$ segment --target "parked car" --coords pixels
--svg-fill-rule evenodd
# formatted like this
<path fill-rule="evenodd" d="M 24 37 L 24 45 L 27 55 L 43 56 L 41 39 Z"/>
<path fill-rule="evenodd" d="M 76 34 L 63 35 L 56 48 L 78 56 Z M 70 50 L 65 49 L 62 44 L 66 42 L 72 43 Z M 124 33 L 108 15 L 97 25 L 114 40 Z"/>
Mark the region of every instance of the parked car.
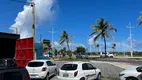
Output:
<path fill-rule="evenodd" d="M 114 56 L 114 54 L 112 53 L 107 52 L 106 55 L 106 57 L 113 58 Z M 100 57 L 105 57 L 105 53 L 104 52 L 100 52 Z"/>
<path fill-rule="evenodd" d="M 138 66 L 134 66 L 136 67 L 129 68 L 125 70 L 122 71 L 122 73 L 121 71 L 119 75 L 120 79 L 121 80 L 142 80 L 142 76 L 140 71 L 140 67 Z M 141 68 L 142 68 L 142 67 L 141 66 Z M 138 69 L 139 69 L 139 70 L 138 71 Z"/>
<path fill-rule="evenodd" d="M 30 78 L 33 79 L 42 79 L 49 80 L 49 77 L 53 75 L 56 75 L 57 74 L 57 70 L 56 65 L 54 62 L 55 61 L 47 60 L 33 60 L 29 62 L 28 63 L 26 67 L 26 68 L 28 71 L 30 75 Z"/>
<path fill-rule="evenodd" d="M 30 80 L 30 77 L 28 71 L 27 72 L 26 68 L 22 67 L 18 67 L 17 64 L 16 64 L 14 59 L 9 59 L 11 58 L 7 59 L 1 59 L 0 62 L 0 80 Z"/>
<path fill-rule="evenodd" d="M 3 58 L 5 59 L 0 59 L 0 67 L 17 67 L 17 65 L 15 59 L 9 58 Z"/>
<path fill-rule="evenodd" d="M 63 65 L 59 70 L 57 78 L 59 80 L 93 80 L 94 79 L 101 80 L 101 73 L 100 69 L 97 68 L 92 65 L 91 63 L 87 62 L 75 61 L 77 62 L 68 62 L 63 64 Z"/>
<path fill-rule="evenodd" d="M 86 58 L 87 59 L 88 58 L 88 54 L 86 53 L 78 53 L 77 55 L 76 53 L 76 58 L 82 58 L 82 59 Z"/>

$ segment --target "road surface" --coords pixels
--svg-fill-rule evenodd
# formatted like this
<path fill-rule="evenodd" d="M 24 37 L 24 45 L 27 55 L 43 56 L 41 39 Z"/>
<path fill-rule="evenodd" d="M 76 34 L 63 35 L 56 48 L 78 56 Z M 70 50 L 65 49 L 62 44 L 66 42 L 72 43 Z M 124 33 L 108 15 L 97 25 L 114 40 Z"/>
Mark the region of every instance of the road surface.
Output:
<path fill-rule="evenodd" d="M 120 72 L 124 69 L 117 67 L 110 64 L 104 63 L 97 63 L 91 62 L 93 65 L 94 66 L 100 69 L 101 69 L 102 75 L 102 76 L 107 77 L 118 77 Z M 58 70 L 62 65 L 64 65 L 62 64 L 66 62 L 64 62 L 56 62 Z M 57 80 L 57 78 L 58 77 L 54 76 L 49 80 Z"/>

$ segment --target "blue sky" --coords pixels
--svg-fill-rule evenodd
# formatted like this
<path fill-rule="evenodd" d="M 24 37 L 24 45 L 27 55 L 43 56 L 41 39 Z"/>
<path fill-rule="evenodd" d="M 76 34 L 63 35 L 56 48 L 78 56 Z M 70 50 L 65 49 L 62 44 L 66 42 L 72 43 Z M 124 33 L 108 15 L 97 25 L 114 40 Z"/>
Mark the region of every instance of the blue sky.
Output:
<path fill-rule="evenodd" d="M 64 29 L 65 30 L 71 35 L 75 37 L 71 39 L 73 40 L 72 41 L 77 44 L 83 44 L 86 46 L 88 46 L 88 36 L 91 32 L 91 30 L 90 26 L 95 23 L 96 20 L 102 18 L 109 21 L 110 23 L 114 25 L 115 28 L 117 28 L 118 32 L 113 34 L 115 38 L 115 42 L 121 42 L 125 40 L 129 37 L 129 31 L 126 27 L 129 23 L 130 21 L 132 25 L 135 26 L 138 22 L 137 18 L 140 16 L 140 11 L 142 11 L 142 0 L 58 0 L 57 2 L 58 6 L 58 10 L 56 14 L 56 20 L 51 24 L 47 24 L 49 23 L 45 21 L 44 23 L 37 28 L 37 40 L 39 40 L 39 35 L 42 34 L 43 36 L 43 38 L 51 39 L 51 34 L 47 31 L 50 31 L 53 26 L 56 32 L 54 38 L 55 38 L 54 41 L 59 41 L 59 37 Z M 9 26 L 13 24 L 16 17 L 19 12 L 23 10 L 23 3 L 20 3 L 12 2 L 8 0 L 2 0 L 0 4 L 0 11 L 1 9 L 0 18 L 0 31 L 5 32 L 12 32 L 5 26 Z M 133 36 L 136 41 L 142 41 L 141 35 L 142 33 L 142 26 L 133 29 L 132 32 L 135 35 Z"/>

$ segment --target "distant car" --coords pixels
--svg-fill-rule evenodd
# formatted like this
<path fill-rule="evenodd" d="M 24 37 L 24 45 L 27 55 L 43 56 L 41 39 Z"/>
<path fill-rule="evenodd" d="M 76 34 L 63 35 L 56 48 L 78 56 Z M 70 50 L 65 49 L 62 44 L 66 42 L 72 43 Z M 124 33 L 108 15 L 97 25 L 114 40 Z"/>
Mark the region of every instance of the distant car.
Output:
<path fill-rule="evenodd" d="M 76 58 L 82 58 L 82 59 L 86 58 L 87 59 L 88 58 L 88 54 L 86 53 L 78 53 L 77 55 L 76 53 Z"/>
<path fill-rule="evenodd" d="M 93 79 L 101 80 L 101 73 L 100 69 L 99 69 L 95 67 L 91 64 L 88 62 L 83 62 L 77 61 L 75 62 L 68 62 L 64 64 L 63 65 L 59 70 L 57 78 L 59 80 L 95 80 Z"/>
<path fill-rule="evenodd" d="M 139 66 L 135 66 L 136 67 L 128 68 L 128 69 L 124 70 L 122 72 L 120 72 L 119 77 L 120 77 L 120 80 L 142 80 L 142 74 L 141 74 L 142 71 L 140 72 L 139 70 L 137 71 L 137 69 L 140 69 L 140 68 L 142 69 L 142 67 L 139 67 Z M 139 71 L 139 72 L 138 71 Z"/>
<path fill-rule="evenodd" d="M 9 59 L 0 59 L 0 80 L 30 80 L 30 77 L 28 72 L 26 68 L 22 67 L 18 67 L 14 59 L 7 58 Z"/>
<path fill-rule="evenodd" d="M 107 52 L 106 55 L 106 57 L 113 58 L 114 56 L 114 54 L 112 53 Z M 105 53 L 104 52 L 100 52 L 100 57 L 105 57 Z"/>
<path fill-rule="evenodd" d="M 34 60 L 30 61 L 27 65 L 26 68 L 28 71 L 31 79 L 42 79 L 49 80 L 49 77 L 53 75 L 56 75 L 57 74 L 57 70 L 56 65 L 53 61 L 49 60 Z"/>

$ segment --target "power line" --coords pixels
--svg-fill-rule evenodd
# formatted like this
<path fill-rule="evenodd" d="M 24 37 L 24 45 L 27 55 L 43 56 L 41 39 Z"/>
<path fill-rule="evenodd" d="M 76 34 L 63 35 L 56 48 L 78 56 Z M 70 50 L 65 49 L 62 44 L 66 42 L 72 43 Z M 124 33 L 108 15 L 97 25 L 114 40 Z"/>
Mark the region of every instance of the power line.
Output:
<path fill-rule="evenodd" d="M 19 32 L 20 34 L 25 24 L 29 14 L 29 9 L 28 12 L 25 18 L 24 23 L 23 23 Z"/>

